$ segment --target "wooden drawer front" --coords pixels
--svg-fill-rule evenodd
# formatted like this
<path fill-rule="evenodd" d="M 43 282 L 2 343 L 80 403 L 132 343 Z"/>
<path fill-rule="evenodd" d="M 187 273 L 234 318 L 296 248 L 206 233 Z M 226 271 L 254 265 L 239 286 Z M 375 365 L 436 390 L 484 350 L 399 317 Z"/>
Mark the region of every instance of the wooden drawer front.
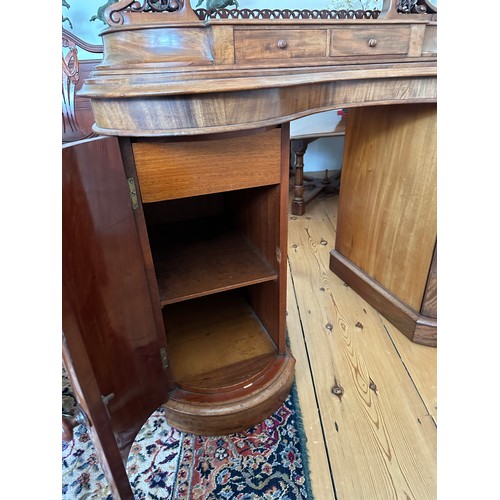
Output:
<path fill-rule="evenodd" d="M 327 29 L 302 30 L 292 29 L 288 30 L 282 29 L 277 30 L 243 30 L 235 31 L 234 35 L 235 41 L 235 54 L 236 62 L 255 60 L 326 57 L 327 47 Z"/>
<path fill-rule="evenodd" d="M 332 30 L 331 35 L 331 40 L 330 55 L 334 57 L 345 56 L 359 56 L 382 55 L 388 54 L 393 55 L 408 55 L 410 39 L 410 27 L 392 27 L 389 33 L 385 27 L 370 26 L 355 28 L 351 27 L 347 28 L 338 27 Z"/>
<path fill-rule="evenodd" d="M 280 155 L 281 129 L 273 130 L 249 136 L 213 140 L 172 142 L 137 142 L 133 144 L 136 167 L 143 202 L 153 202 L 234 190 L 280 183 Z"/>

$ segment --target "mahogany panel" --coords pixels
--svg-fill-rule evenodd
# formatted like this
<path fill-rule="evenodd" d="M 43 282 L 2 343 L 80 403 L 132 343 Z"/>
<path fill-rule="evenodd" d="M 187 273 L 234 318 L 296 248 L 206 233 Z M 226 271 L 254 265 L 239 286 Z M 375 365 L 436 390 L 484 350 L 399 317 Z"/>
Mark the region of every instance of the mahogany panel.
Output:
<path fill-rule="evenodd" d="M 139 141 L 133 143 L 136 166 L 141 188 L 141 196 L 144 203 L 194 196 L 278 183 L 280 179 L 280 158 L 276 153 L 280 146 L 280 129 L 272 129 L 253 135 L 231 137 L 214 140 L 202 140 L 194 142 L 153 142 Z"/>
<path fill-rule="evenodd" d="M 63 316 L 63 330 L 70 346 L 73 337 L 82 339 L 90 360 L 93 374 L 102 396 L 106 397 L 111 422 L 120 450 L 126 450 L 149 415 L 167 399 L 169 383 L 167 373 L 163 368 L 160 348 L 166 348 L 164 332 L 158 330 L 153 309 L 160 304 L 152 303 L 142 250 L 117 138 L 96 138 L 64 146 L 62 150 L 62 263 L 64 299 L 71 314 Z"/>
<path fill-rule="evenodd" d="M 334 249 L 330 253 L 330 269 L 378 311 L 387 318 L 401 331 L 410 338 L 412 338 L 418 316 L 415 311 L 402 304 L 400 300 L 392 294 L 344 256 Z"/>

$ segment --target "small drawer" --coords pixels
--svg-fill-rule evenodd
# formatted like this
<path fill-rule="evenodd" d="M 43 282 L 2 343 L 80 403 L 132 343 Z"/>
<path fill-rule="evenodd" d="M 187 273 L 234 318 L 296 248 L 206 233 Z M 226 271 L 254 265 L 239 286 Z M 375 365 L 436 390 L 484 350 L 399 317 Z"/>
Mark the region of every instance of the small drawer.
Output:
<path fill-rule="evenodd" d="M 136 169 L 143 203 L 162 201 L 274 184 L 279 184 L 281 180 L 281 129 L 277 128 L 262 133 L 211 140 L 179 141 L 137 141 L 132 144 Z"/>
<path fill-rule="evenodd" d="M 302 30 L 298 29 L 270 29 L 268 30 L 260 29 L 258 30 L 236 30 L 234 34 L 235 52 L 236 62 L 252 61 L 259 60 L 306 58 L 315 58 L 326 57 L 327 53 L 327 29 L 321 29 Z"/>
<path fill-rule="evenodd" d="M 388 31 L 386 27 L 376 26 L 365 26 L 355 27 L 352 26 L 348 27 L 340 27 L 332 29 L 331 34 L 331 39 L 330 54 L 332 57 L 355 56 L 388 55 L 404 55 L 408 54 L 410 41 L 410 28 L 405 26 L 394 26 Z"/>

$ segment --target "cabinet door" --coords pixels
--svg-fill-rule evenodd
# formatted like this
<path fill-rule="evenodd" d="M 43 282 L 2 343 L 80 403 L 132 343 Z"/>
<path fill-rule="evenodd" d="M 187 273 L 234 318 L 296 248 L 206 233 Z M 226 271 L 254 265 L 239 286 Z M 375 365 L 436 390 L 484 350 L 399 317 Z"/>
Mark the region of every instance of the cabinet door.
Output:
<path fill-rule="evenodd" d="M 65 346 L 65 363 L 79 398 L 91 400 L 80 402 L 87 411 L 92 430 L 108 419 L 120 453 L 125 457 L 138 431 L 153 411 L 166 401 L 171 379 L 166 364 L 166 340 L 163 325 L 156 320 L 161 313 L 159 304 L 155 301 L 148 281 L 144 253 L 149 246 L 141 244 L 140 234 L 145 234 L 144 219 L 136 215 L 121 157 L 119 144 L 117 138 L 98 138 L 62 147 L 62 227 L 63 327 Z"/>

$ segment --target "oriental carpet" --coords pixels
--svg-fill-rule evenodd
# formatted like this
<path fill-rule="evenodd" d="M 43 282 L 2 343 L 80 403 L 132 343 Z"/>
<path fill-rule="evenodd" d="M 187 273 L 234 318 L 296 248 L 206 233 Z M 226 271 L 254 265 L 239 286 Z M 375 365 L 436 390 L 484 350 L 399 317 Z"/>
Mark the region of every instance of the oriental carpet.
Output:
<path fill-rule="evenodd" d="M 127 471 L 136 499 L 207 500 L 233 499 L 238 500 L 291 500 L 312 498 L 308 469 L 306 441 L 302 426 L 298 397 L 294 386 L 285 403 L 270 417 L 260 424 L 242 433 L 215 437 L 203 437 L 178 431 L 167 424 L 163 408 L 157 409 L 144 425 L 135 440 L 128 458 Z M 112 496 L 89 435 L 82 425 L 74 429 L 74 440 L 62 445 L 62 500 L 111 500 Z M 75 400 L 68 380 L 63 370 L 63 413 L 74 413 Z"/>

